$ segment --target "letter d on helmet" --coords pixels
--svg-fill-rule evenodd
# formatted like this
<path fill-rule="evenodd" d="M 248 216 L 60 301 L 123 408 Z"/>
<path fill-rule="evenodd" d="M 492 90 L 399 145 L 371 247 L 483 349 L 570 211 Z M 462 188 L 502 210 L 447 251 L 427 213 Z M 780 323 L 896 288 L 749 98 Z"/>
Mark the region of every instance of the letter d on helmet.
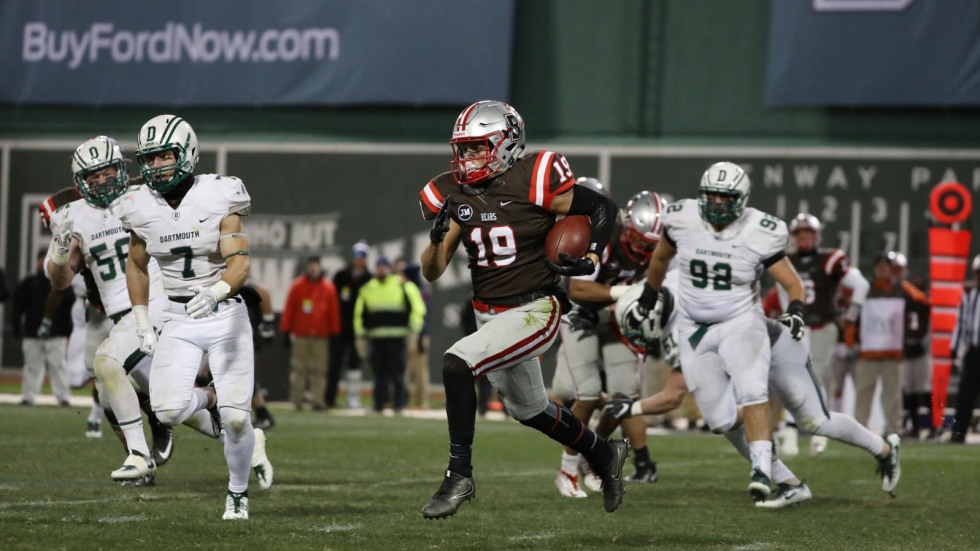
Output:
<path fill-rule="evenodd" d="M 713 164 L 706 170 L 701 179 L 699 190 L 699 207 L 702 218 L 709 223 L 720 226 L 725 226 L 735 221 L 743 212 L 748 200 L 751 184 L 748 176 L 744 169 L 733 163 L 725 161 Z M 709 200 L 708 194 L 728 197 L 732 200 L 725 202 L 717 202 Z"/>
<path fill-rule="evenodd" d="M 152 189 L 160 193 L 165 193 L 172 189 L 179 183 L 192 174 L 199 160 L 199 149 L 196 135 L 192 127 L 183 119 L 177 116 L 164 114 L 154 117 L 144 124 L 137 138 L 137 147 L 136 156 L 144 182 Z M 150 166 L 152 159 L 158 155 L 171 150 L 176 161 L 163 165 Z"/>
<path fill-rule="evenodd" d="M 117 141 L 108 136 L 97 136 L 82 143 L 76 150 L 72 157 L 71 164 L 75 185 L 82 196 L 89 204 L 97 208 L 107 208 L 128 186 L 130 181 L 123 153 Z M 115 176 L 90 177 L 111 167 L 115 169 Z"/>

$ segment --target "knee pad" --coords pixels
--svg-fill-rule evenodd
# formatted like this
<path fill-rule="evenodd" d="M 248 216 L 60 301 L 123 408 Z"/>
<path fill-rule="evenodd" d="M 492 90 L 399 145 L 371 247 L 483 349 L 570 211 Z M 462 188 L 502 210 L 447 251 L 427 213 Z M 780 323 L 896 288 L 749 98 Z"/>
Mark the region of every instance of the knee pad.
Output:
<path fill-rule="evenodd" d="M 227 430 L 239 434 L 245 430 L 246 426 L 251 424 L 250 413 L 236 408 L 224 407 L 219 409 L 222 425 Z"/>
<path fill-rule="evenodd" d="M 106 381 L 114 381 L 123 380 L 127 377 L 125 371 L 120 363 L 112 357 L 104 355 L 97 355 L 93 362 L 93 370 L 96 377 L 104 386 Z"/>
<path fill-rule="evenodd" d="M 816 418 L 807 416 L 795 419 L 798 426 L 804 432 L 815 435 L 820 435 L 820 429 L 829 421 L 828 417 L 822 415 Z"/>

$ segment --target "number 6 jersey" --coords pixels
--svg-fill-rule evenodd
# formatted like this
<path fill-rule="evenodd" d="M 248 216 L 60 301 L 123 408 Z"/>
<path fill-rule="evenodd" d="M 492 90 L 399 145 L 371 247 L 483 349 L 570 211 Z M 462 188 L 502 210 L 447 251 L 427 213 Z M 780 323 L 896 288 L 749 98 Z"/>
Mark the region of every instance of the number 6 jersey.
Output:
<path fill-rule="evenodd" d="M 144 185 L 132 188 L 117 200 L 121 224 L 145 241 L 148 254 L 159 262 L 163 275 L 163 287 L 168 297 L 190 297 L 195 294 L 189 289 L 196 286 L 210 286 L 219 280 L 227 267 L 219 250 L 220 224 L 228 214 L 248 215 L 250 208 L 250 198 L 241 180 L 235 177 L 211 174 L 195 175 L 195 180 L 178 206 L 173 209 L 164 198 Z"/>
<path fill-rule="evenodd" d="M 678 268 L 680 279 L 680 301 L 687 316 L 697 323 L 715 323 L 729 319 L 755 308 L 761 310 L 759 295 L 759 279 L 764 269 L 783 258 L 788 239 L 788 231 L 783 221 L 753 208 L 747 208 L 739 218 L 718 233 L 700 217 L 698 200 L 684 199 L 669 205 L 663 214 L 664 238 L 677 249 Z"/>
<path fill-rule="evenodd" d="M 112 316 L 125 311 L 131 307 L 126 280 L 125 269 L 129 245 L 129 235 L 122 225 L 114 210 L 116 203 L 105 209 L 97 208 L 80 199 L 59 207 L 51 216 L 50 226 L 54 234 L 58 234 L 67 222 L 71 222 L 73 235 L 78 239 L 83 261 L 92 273 L 107 315 Z M 151 260 L 148 269 L 150 280 L 150 297 L 163 297 L 161 271 L 156 261 Z"/>
<path fill-rule="evenodd" d="M 556 216 L 548 211 L 555 197 L 570 190 L 576 179 L 563 155 L 548 151 L 540 151 L 523 157 L 504 173 L 485 184 L 459 185 L 451 173 L 443 173 L 428 183 L 420 193 L 420 203 L 424 219 L 431 220 L 436 216 L 448 196 L 452 196 L 450 215 L 462 229 L 462 242 L 467 252 L 474 294 L 479 299 L 492 300 L 550 288 L 557 283 L 558 277 L 547 268 L 544 258 L 544 245 L 547 233 L 554 223 Z"/>

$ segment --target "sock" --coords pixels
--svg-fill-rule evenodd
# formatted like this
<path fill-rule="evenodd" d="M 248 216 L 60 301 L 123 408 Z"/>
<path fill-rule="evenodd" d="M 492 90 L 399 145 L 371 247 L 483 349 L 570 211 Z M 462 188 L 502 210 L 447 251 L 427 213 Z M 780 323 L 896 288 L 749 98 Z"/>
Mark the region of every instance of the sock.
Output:
<path fill-rule="evenodd" d="M 221 433 L 216 431 L 211 413 L 206 410 L 198 410 L 182 423 L 184 425 L 211 438 L 218 439 Z"/>
<path fill-rule="evenodd" d="M 247 491 L 255 440 L 253 428 L 250 419 L 250 413 L 232 408 L 224 407 L 220 410 L 223 417 L 222 424 L 226 427 L 231 427 L 237 425 L 228 418 L 231 414 L 237 417 L 245 416 L 241 431 L 236 431 L 229 429 L 225 430 L 224 453 L 230 474 L 228 491 L 239 493 Z"/>
<path fill-rule="evenodd" d="M 549 402 L 545 410 L 532 418 L 519 420 L 523 424 L 539 430 L 550 438 L 582 454 L 595 468 L 597 473 L 604 471 L 611 463 L 613 459 L 612 449 L 606 441 L 598 438 L 596 434 L 590 430 L 566 408 L 554 402 Z"/>
<path fill-rule="evenodd" d="M 577 475 L 579 462 L 582 456 L 578 454 L 570 454 L 566 451 L 562 451 L 561 470 L 576 477 Z"/>
<path fill-rule="evenodd" d="M 94 363 L 94 369 L 102 385 L 101 400 L 106 402 L 116 418 L 114 430 L 117 426 L 122 432 L 126 447 L 129 452 L 136 451 L 149 457 L 149 451 L 143 431 L 142 419 L 138 397 L 122 365 L 113 358 L 106 356 L 96 356 Z"/>
<path fill-rule="evenodd" d="M 98 403 L 94 402 L 91 408 L 87 421 L 91 423 L 101 423 L 101 419 L 103 414 L 103 407 Z"/>
<path fill-rule="evenodd" d="M 777 484 L 784 483 L 789 480 L 797 479 L 794 473 L 779 459 L 775 459 L 772 463 L 771 470 L 772 474 L 772 478 Z"/>
<path fill-rule="evenodd" d="M 642 448 L 633 450 L 634 456 L 634 464 L 638 469 L 644 467 L 651 465 L 652 461 L 650 457 L 649 452 L 647 446 Z"/>
<path fill-rule="evenodd" d="M 750 460 L 752 464 L 752 468 L 759 470 L 768 477 L 771 477 L 772 450 L 773 452 L 772 442 L 767 440 L 755 441 L 749 443 Z"/>
<path fill-rule="evenodd" d="M 866 450 L 876 457 L 881 453 L 884 443 L 882 437 L 872 432 L 852 417 L 841 413 L 831 412 L 829 420 L 817 429 L 817 434 L 831 438 Z"/>
<path fill-rule="evenodd" d="M 468 364 L 457 356 L 447 353 L 444 357 L 443 379 L 446 397 L 446 408 L 450 440 L 450 449 L 449 470 L 466 477 L 472 477 L 472 448 L 475 431 L 475 422 L 477 406 L 477 393 Z"/>
<path fill-rule="evenodd" d="M 267 419 L 272 418 L 267 407 L 262 406 L 255 409 L 256 413 L 256 417 L 259 419 Z"/>

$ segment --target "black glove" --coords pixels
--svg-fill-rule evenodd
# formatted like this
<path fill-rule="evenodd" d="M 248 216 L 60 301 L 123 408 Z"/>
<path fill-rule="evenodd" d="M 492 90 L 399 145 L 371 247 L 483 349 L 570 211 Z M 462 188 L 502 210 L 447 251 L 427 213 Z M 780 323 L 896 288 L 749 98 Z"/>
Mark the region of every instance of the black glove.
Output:
<path fill-rule="evenodd" d="M 675 301 L 672 292 L 666 287 L 662 287 L 660 292 L 662 305 L 661 314 L 659 322 L 661 328 L 666 327 L 674 308 Z"/>
<path fill-rule="evenodd" d="M 790 333 L 793 339 L 798 341 L 802 339 L 804 335 L 805 325 L 803 317 L 804 315 L 804 306 L 802 302 L 798 300 L 793 300 L 789 305 L 786 312 L 778 318 L 779 322 L 785 325 L 790 329 Z"/>
<path fill-rule="evenodd" d="M 644 282 L 643 290 L 637 302 L 635 312 L 641 316 L 646 317 L 655 308 L 658 298 L 658 293 L 650 286 L 648 282 Z"/>
<path fill-rule="evenodd" d="M 606 412 L 617 420 L 621 421 L 632 416 L 631 409 L 634 401 L 623 394 L 617 393 L 609 403 L 604 407 L 604 411 Z"/>
<path fill-rule="evenodd" d="M 545 257 L 548 268 L 553 272 L 563 276 L 576 276 L 592 274 L 595 270 L 595 264 L 590 257 L 578 258 L 564 252 L 560 252 L 559 257 L 565 265 L 559 266 L 552 262 L 549 258 Z"/>
<path fill-rule="evenodd" d="M 430 231 L 430 238 L 431 242 L 438 245 L 443 241 L 450 228 L 450 224 L 449 209 L 451 205 L 451 195 L 446 197 L 444 202 L 434 220 L 433 225 Z"/>
<path fill-rule="evenodd" d="M 575 306 L 567 316 L 568 321 L 572 331 L 576 331 L 578 340 L 590 335 L 593 332 L 598 321 L 598 313 L 580 306 Z"/>

